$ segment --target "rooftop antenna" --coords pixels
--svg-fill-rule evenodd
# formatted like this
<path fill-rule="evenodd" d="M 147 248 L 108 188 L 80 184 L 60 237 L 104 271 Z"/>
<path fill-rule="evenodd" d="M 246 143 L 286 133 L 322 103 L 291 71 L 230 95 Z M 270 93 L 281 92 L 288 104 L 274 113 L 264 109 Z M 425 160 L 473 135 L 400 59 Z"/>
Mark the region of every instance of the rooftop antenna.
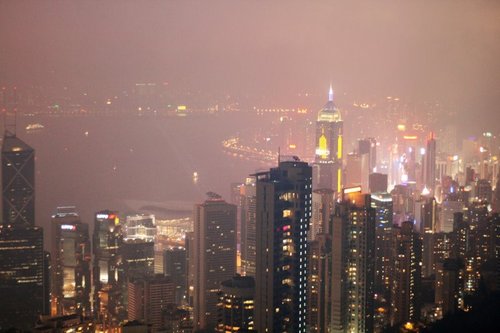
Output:
<path fill-rule="evenodd" d="M 278 166 L 280 163 L 281 158 L 280 149 L 280 145 L 278 148 Z"/>
<path fill-rule="evenodd" d="M 333 90 L 332 85 L 330 82 L 329 92 L 328 97 L 329 95 L 329 102 L 333 102 Z"/>
<path fill-rule="evenodd" d="M 9 114 L 8 110 L 5 110 L 4 115 L 4 131 L 6 135 L 12 136 L 16 136 L 17 122 L 17 108 L 14 108 L 13 110 L 14 116 L 13 114 L 14 117 L 9 116 Z"/>

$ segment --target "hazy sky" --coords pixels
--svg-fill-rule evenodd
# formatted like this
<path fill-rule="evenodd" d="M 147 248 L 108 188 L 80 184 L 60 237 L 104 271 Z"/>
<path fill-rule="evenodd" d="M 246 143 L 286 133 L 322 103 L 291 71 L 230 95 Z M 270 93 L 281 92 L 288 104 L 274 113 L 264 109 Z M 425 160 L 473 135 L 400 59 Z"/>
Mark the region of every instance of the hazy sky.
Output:
<path fill-rule="evenodd" d="M 438 99 L 458 107 L 458 112 L 469 120 L 481 115 L 485 125 L 500 118 L 500 1 L 461 0 L 419 1 L 201 1 L 0 1 L 0 82 L 31 83 L 53 83 L 102 89 L 128 87 L 137 81 L 169 82 L 181 88 L 236 94 L 247 91 L 250 95 L 267 95 L 280 100 L 294 96 L 300 91 L 322 92 L 331 80 L 337 91 L 346 91 L 359 96 L 392 94 L 415 99 Z"/>

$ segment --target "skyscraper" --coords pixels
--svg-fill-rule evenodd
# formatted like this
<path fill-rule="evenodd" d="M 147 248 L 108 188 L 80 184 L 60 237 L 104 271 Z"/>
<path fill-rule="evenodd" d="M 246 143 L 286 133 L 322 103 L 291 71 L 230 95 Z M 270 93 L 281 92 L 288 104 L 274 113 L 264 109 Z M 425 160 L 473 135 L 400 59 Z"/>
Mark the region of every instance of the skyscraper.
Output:
<path fill-rule="evenodd" d="M 194 323 L 195 329 L 214 329 L 217 324 L 217 312 L 218 294 L 221 283 L 233 277 L 236 272 L 236 206 L 226 202 L 217 194 L 209 192 L 209 198 L 203 203 L 195 206 L 194 221 L 194 246 L 188 250 L 194 250 L 194 255 L 189 257 L 194 259 L 192 267 L 197 271 L 193 274 L 194 280 Z"/>
<path fill-rule="evenodd" d="M 94 289 L 93 300 L 93 306 L 94 316 L 100 320 L 104 325 L 109 324 L 118 323 L 125 310 L 123 304 L 122 292 L 125 282 L 121 260 L 120 252 L 123 241 L 123 236 L 119 219 L 116 212 L 106 210 L 95 213 L 93 240 L 93 285 Z"/>
<path fill-rule="evenodd" d="M 436 184 L 436 141 L 434 138 L 434 134 L 430 132 L 430 135 L 427 141 L 425 152 L 423 156 L 424 161 L 422 171 L 423 171 L 423 175 L 422 179 L 425 187 L 431 192 L 429 193 L 434 193 Z"/>
<path fill-rule="evenodd" d="M 35 154 L 34 149 L 29 146 L 14 134 L 6 131 L 4 137 L 2 149 L 2 172 L 3 224 L 21 226 L 34 226 L 35 207 L 34 174 L 35 174 L 34 167 Z"/>
<path fill-rule="evenodd" d="M 80 217 L 76 212 L 74 207 L 58 207 L 56 212 L 52 217 L 52 255 L 54 262 L 53 266 L 52 295 L 54 299 L 57 315 L 78 314 L 87 316 L 91 315 L 90 302 L 91 278 L 90 273 L 91 252 L 88 225 L 80 221 Z"/>
<path fill-rule="evenodd" d="M 266 172 L 256 174 L 257 182 L 257 220 L 256 293 L 256 328 L 258 332 L 306 332 L 307 296 L 308 245 L 307 238 L 312 211 L 312 168 L 305 162 L 301 162 L 295 157 L 290 160 L 280 162 L 278 167 Z"/>
<path fill-rule="evenodd" d="M 371 207 L 370 195 L 361 193 L 358 189 L 344 189 L 343 201 L 337 206 L 333 220 L 332 261 L 332 332 L 344 333 L 351 332 L 373 332 L 375 261 L 375 209 Z"/>
<path fill-rule="evenodd" d="M 315 169 L 315 181 L 314 188 L 318 189 L 324 188 L 333 189 L 337 194 L 342 187 L 343 181 L 342 171 L 343 149 L 343 123 L 339 109 L 335 105 L 333 101 L 333 89 L 330 87 L 328 102 L 318 114 L 316 125 L 316 145 L 314 169 Z"/>
<path fill-rule="evenodd" d="M 414 322 L 419 320 L 421 302 L 420 298 L 421 288 L 421 272 L 422 246 L 419 234 L 413 230 L 413 223 L 409 221 L 405 221 L 400 228 L 396 228 L 395 245 L 393 259 L 394 269 L 391 287 L 391 326 L 392 326 L 410 321 Z"/>
<path fill-rule="evenodd" d="M 3 220 L 0 229 L 0 328 L 14 327 L 28 330 L 32 328 L 38 316 L 49 313 L 49 282 L 48 273 L 49 259 L 43 251 L 43 229 L 35 226 L 34 215 L 34 150 L 29 146 L 10 132 L 6 132 L 4 138 L 2 149 L 2 184 Z"/>
<path fill-rule="evenodd" d="M 255 276 L 256 246 L 256 195 L 255 178 L 249 177 L 244 184 L 240 186 L 241 214 L 241 249 L 242 271 L 245 275 L 251 276 Z"/>

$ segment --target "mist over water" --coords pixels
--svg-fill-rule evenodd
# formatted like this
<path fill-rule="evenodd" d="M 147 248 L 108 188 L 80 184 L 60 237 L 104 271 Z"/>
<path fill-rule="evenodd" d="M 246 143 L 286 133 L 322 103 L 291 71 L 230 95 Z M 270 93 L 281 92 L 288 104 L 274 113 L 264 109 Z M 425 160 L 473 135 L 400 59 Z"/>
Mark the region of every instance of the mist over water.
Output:
<path fill-rule="evenodd" d="M 116 117 L 95 116 L 89 117 L 53 117 L 49 116 L 20 119 L 18 135 L 36 149 L 36 192 L 37 196 L 36 223 L 48 228 L 51 215 L 59 205 L 76 205 L 84 221 L 93 224 L 92 214 L 101 209 L 118 210 L 122 213 L 134 213 L 132 206 L 142 206 L 134 201 L 142 201 L 146 204 L 175 202 L 169 206 L 183 209 L 203 200 L 207 191 L 214 191 L 228 199 L 230 183 L 244 181 L 245 177 L 259 168 L 258 162 L 245 161 L 225 154 L 222 149 L 221 141 L 235 134 L 235 129 L 246 123 L 244 115 L 227 115 L 223 117 L 207 116 L 181 118 L 177 117 L 132 116 Z M 28 121 L 37 121 L 46 127 L 41 131 L 29 134 L 23 131 Z M 198 172 L 198 183 L 193 182 L 193 172 Z"/>

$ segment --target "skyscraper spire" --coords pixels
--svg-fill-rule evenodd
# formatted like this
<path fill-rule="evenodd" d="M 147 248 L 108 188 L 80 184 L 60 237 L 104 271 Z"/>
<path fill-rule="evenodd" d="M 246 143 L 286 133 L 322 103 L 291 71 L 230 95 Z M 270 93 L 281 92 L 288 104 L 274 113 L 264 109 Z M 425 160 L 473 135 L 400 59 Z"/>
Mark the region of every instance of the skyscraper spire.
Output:
<path fill-rule="evenodd" d="M 333 89 L 331 84 L 330 83 L 329 94 L 329 102 L 333 102 Z"/>

